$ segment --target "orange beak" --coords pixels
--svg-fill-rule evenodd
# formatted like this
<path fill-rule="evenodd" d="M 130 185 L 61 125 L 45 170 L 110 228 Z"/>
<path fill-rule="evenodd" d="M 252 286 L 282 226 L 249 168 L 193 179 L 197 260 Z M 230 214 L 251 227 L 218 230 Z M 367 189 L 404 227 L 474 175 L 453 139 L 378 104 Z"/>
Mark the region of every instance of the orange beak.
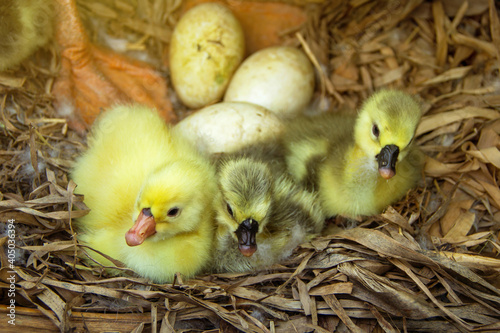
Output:
<path fill-rule="evenodd" d="M 143 209 L 140 213 L 137 219 L 131 229 L 126 232 L 125 237 L 128 246 L 134 246 L 141 245 L 145 239 L 155 234 L 156 232 L 156 224 L 153 215 L 151 215 L 150 210 Z"/>
<path fill-rule="evenodd" d="M 395 171 L 393 169 L 387 168 L 380 168 L 379 170 L 379 174 L 385 179 L 387 180 L 391 178 L 395 175 Z"/>

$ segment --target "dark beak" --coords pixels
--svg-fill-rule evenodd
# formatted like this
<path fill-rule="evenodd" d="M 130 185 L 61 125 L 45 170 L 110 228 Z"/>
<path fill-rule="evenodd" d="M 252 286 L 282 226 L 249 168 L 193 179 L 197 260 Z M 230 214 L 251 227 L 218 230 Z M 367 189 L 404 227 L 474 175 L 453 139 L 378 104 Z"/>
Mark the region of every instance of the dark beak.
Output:
<path fill-rule="evenodd" d="M 395 145 L 388 145 L 384 147 L 376 157 L 378 162 L 379 172 L 381 176 L 385 179 L 389 179 L 396 175 L 396 168 L 395 170 L 397 160 L 399 153 L 399 147 Z"/>
<path fill-rule="evenodd" d="M 259 225 L 258 222 L 252 219 L 246 219 L 240 224 L 238 228 L 235 232 L 238 239 L 239 247 L 240 252 L 245 256 L 248 257 L 252 256 L 255 251 L 257 250 L 256 237 L 258 230 Z"/>

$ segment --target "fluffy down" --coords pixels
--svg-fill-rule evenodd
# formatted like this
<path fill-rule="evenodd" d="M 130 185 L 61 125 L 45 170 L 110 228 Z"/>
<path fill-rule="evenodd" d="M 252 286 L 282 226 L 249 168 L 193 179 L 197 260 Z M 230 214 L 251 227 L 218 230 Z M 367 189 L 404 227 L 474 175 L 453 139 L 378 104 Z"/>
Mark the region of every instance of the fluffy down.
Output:
<path fill-rule="evenodd" d="M 389 205 L 399 199 L 411 188 L 415 186 L 422 173 L 423 155 L 413 144 L 414 135 L 421 116 L 421 107 L 411 96 L 403 92 L 394 90 L 382 90 L 377 92 L 366 101 L 357 115 L 346 113 L 329 113 L 314 117 L 300 117 L 287 124 L 283 141 L 286 148 L 286 156 L 287 168 L 294 179 L 308 188 L 317 191 L 324 211 L 327 216 L 341 215 L 354 218 L 363 215 L 373 215 L 379 213 Z"/>
<path fill-rule="evenodd" d="M 33 53 L 37 48 L 46 44 L 53 34 L 54 3 L 50 0 L 2 0 L 0 4 L 0 44 L 0 71 L 3 71 L 19 64 Z"/>
<path fill-rule="evenodd" d="M 289 256 L 297 245 L 310 239 L 320 232 L 323 226 L 324 218 L 315 194 L 300 187 L 287 175 L 284 167 L 273 157 L 248 151 L 223 157 L 219 163 L 218 174 L 220 192 L 215 201 L 217 216 L 216 247 L 213 270 L 219 272 L 244 272 L 272 265 Z"/>
<path fill-rule="evenodd" d="M 102 115 L 95 124 L 88 139 L 89 148 L 77 161 L 71 176 L 77 184 L 77 193 L 84 194 L 84 199 L 91 212 L 77 221 L 79 241 L 121 262 L 142 276 L 157 282 L 171 282 L 176 271 L 188 277 L 195 275 L 207 266 L 211 258 L 211 250 L 214 232 L 212 203 L 216 190 L 215 171 L 212 165 L 178 135 L 154 112 L 147 108 L 139 106 L 118 106 Z M 110 262 L 93 251 L 88 251 L 92 257 L 106 266 L 111 266 Z"/>

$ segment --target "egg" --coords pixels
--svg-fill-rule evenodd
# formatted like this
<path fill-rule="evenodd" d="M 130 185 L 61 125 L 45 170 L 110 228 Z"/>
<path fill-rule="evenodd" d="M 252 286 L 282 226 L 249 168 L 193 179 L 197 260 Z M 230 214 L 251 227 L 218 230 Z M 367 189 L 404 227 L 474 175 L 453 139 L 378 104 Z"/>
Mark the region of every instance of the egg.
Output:
<path fill-rule="evenodd" d="M 245 47 L 244 36 L 240 23 L 228 8 L 220 4 L 214 3 L 205 3 L 192 8 L 184 14 L 177 24 L 171 37 L 170 52 L 169 56 L 171 77 L 173 86 L 180 100 L 187 106 L 191 108 L 199 108 L 217 101 L 221 99 L 234 72 L 243 59 Z"/>
<path fill-rule="evenodd" d="M 293 47 L 277 46 L 263 49 L 253 54 L 244 61 L 235 73 L 228 87 L 224 97 L 224 102 L 235 101 L 248 102 L 260 105 L 281 116 L 292 117 L 298 114 L 310 103 L 314 89 L 314 69 L 307 57 L 302 51 Z"/>
<path fill-rule="evenodd" d="M 260 106 L 248 103 L 240 102 L 223 102 L 206 107 L 192 114 L 180 122 L 175 126 L 175 130 L 192 142 L 201 151 L 207 154 L 226 153 L 234 152 L 250 144 L 260 142 L 274 137 L 280 134 L 283 129 L 283 123 L 277 116 L 268 110 Z"/>

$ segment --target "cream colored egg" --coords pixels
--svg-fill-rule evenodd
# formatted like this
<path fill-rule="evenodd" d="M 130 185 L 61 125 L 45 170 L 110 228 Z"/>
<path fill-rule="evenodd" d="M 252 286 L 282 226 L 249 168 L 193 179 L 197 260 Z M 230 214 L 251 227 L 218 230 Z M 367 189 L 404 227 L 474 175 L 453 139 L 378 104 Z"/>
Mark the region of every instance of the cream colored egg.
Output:
<path fill-rule="evenodd" d="M 234 152 L 250 144 L 263 141 L 279 134 L 283 129 L 282 121 L 273 113 L 266 109 L 260 106 L 248 103 L 240 102 L 226 102 L 212 105 L 204 108 L 192 114 L 180 122 L 175 126 L 175 130 L 197 146 L 200 151 L 210 154 Z"/>
<path fill-rule="evenodd" d="M 279 46 L 263 49 L 253 54 L 243 62 L 235 73 L 228 87 L 224 98 L 224 102 L 235 101 L 242 101 L 260 105 L 272 111 L 281 116 L 290 117 L 300 113 L 310 102 L 314 89 L 314 69 L 305 54 L 297 48 Z"/>
<path fill-rule="evenodd" d="M 199 108 L 221 99 L 234 72 L 244 57 L 244 36 L 240 23 L 228 8 L 220 4 L 212 3 L 205 3 L 192 8 L 184 14 L 177 24 L 171 37 L 170 52 L 170 69 L 173 86 L 182 102 L 190 108 Z"/>

